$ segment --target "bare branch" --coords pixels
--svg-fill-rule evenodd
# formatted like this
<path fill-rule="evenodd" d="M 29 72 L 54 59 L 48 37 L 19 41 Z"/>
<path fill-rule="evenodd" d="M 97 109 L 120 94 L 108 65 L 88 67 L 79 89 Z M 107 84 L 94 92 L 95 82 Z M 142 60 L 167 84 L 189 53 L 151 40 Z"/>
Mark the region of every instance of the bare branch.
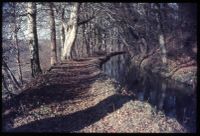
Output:
<path fill-rule="evenodd" d="M 78 22 L 78 26 L 82 25 L 83 24 L 87 23 L 96 17 L 94 16 L 90 17 L 89 19 L 81 21 L 82 22 Z"/>

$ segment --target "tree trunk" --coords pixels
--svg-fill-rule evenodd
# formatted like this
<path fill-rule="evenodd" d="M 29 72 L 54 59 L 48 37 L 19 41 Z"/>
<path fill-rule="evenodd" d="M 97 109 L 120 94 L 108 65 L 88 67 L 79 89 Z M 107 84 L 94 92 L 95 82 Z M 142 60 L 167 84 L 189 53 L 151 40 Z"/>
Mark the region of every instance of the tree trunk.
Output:
<path fill-rule="evenodd" d="M 163 109 L 164 102 L 166 95 L 166 87 L 167 87 L 165 83 L 163 82 L 162 81 L 162 86 L 160 98 L 158 104 L 158 109 L 161 110 Z"/>
<path fill-rule="evenodd" d="M 161 51 L 162 61 L 164 65 L 167 64 L 167 53 L 165 45 L 166 44 L 165 41 L 165 34 L 164 36 L 165 33 L 164 28 L 163 24 L 164 26 L 163 21 L 163 14 L 161 10 L 160 4 L 157 4 L 157 5 L 159 9 L 158 8 L 159 12 L 158 10 L 159 26 L 160 31 L 159 38 L 158 36 Z"/>
<path fill-rule="evenodd" d="M 28 4 L 28 10 L 27 8 L 28 16 L 28 30 L 29 34 L 28 32 L 29 40 L 29 45 L 31 57 L 31 63 L 32 77 L 34 77 L 43 71 L 41 71 L 41 70 L 39 58 L 38 43 L 37 33 L 36 24 L 36 3 L 30 2 Z"/>
<path fill-rule="evenodd" d="M 83 57 L 87 56 L 87 49 L 86 36 L 86 28 L 84 23 L 82 26 L 83 39 L 82 40 L 82 47 L 84 50 L 83 56 L 85 56 Z M 84 45 L 85 45 L 85 46 L 84 47 Z"/>
<path fill-rule="evenodd" d="M 4 60 L 2 62 L 2 69 L 3 75 L 7 75 L 8 79 L 13 83 L 12 86 L 13 84 L 13 89 L 17 89 L 17 91 L 20 87 L 19 83 L 18 82 L 13 74 L 8 66 Z"/>
<path fill-rule="evenodd" d="M 2 74 L 2 84 L 3 82 L 2 87 L 3 88 L 5 88 L 7 92 L 10 92 L 10 89 L 9 89 L 5 80 L 4 74 Z M 2 89 L 2 90 L 3 90 L 4 89 Z"/>
<path fill-rule="evenodd" d="M 55 65 L 57 62 L 57 58 L 56 43 L 56 35 L 55 22 L 54 13 L 52 3 L 49 4 L 50 11 L 49 16 L 50 14 L 50 24 L 51 38 L 51 65 Z"/>
<path fill-rule="evenodd" d="M 64 48 L 65 34 L 64 30 L 64 26 L 62 23 L 61 30 L 61 36 L 60 34 L 61 38 L 61 56 L 60 56 L 62 59 L 62 56 Z M 64 20 L 64 15 L 65 11 L 63 7 L 61 15 L 61 19 Z"/>
<path fill-rule="evenodd" d="M 14 32 L 13 33 L 14 37 L 13 37 L 16 48 L 17 54 L 16 55 L 16 59 L 18 66 L 18 71 L 19 79 L 21 83 L 22 85 L 23 83 L 22 72 L 21 67 L 20 54 L 18 42 L 18 36 L 17 35 L 18 31 L 16 19 L 16 12 L 15 8 L 16 10 L 16 5 L 15 4 L 17 3 L 14 3 Z"/>
<path fill-rule="evenodd" d="M 71 57 L 71 50 L 75 40 L 78 26 L 77 25 L 78 15 L 79 3 L 75 3 L 73 7 L 72 6 L 72 10 L 70 16 L 69 22 L 67 23 L 68 24 L 64 23 L 65 35 L 64 50 L 63 48 L 62 60 L 67 59 L 68 61 Z"/>
<path fill-rule="evenodd" d="M 17 51 L 17 55 L 16 58 L 18 66 L 18 71 L 19 79 L 21 83 L 22 84 L 23 84 L 23 80 L 21 67 L 20 54 L 18 42 L 17 32 L 15 32 L 14 37 L 14 39 Z"/>

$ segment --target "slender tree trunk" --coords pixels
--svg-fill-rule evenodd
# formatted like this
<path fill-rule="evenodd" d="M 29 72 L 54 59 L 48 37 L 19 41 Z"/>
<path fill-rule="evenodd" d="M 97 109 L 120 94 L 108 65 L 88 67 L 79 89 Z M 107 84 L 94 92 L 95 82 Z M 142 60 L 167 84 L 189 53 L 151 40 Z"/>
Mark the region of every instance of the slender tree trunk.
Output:
<path fill-rule="evenodd" d="M 38 43 L 37 33 L 36 24 L 36 3 L 32 2 L 29 2 L 28 5 L 28 10 L 27 8 L 28 14 L 28 29 L 29 35 L 28 33 L 29 39 L 29 45 L 31 56 L 31 63 L 32 77 L 34 77 L 43 71 L 41 71 L 41 70 L 39 58 Z"/>
<path fill-rule="evenodd" d="M 21 67 L 20 54 L 19 47 L 18 42 L 19 44 L 18 40 L 18 36 L 17 35 L 18 31 L 16 19 L 16 12 L 15 8 L 16 10 L 16 5 L 15 4 L 17 3 L 14 3 L 14 34 L 13 32 L 14 37 L 14 41 L 16 48 L 17 54 L 16 55 L 16 59 L 18 66 L 18 71 L 19 79 L 22 85 L 23 83 L 22 72 Z"/>
<path fill-rule="evenodd" d="M 163 81 L 162 85 L 161 94 L 158 104 L 158 109 L 161 110 L 163 109 L 164 102 L 166 95 L 166 85 Z"/>
<path fill-rule="evenodd" d="M 7 75 L 9 80 L 12 82 L 13 82 L 13 89 L 19 89 L 20 87 L 20 86 L 14 75 L 11 71 L 10 69 L 4 60 L 2 62 L 2 71 L 4 76 L 6 74 Z"/>
<path fill-rule="evenodd" d="M 103 50 L 102 49 L 101 44 L 102 46 L 101 37 L 101 32 L 99 26 L 98 29 L 98 37 L 97 35 L 98 41 L 98 50 L 99 52 Z"/>
<path fill-rule="evenodd" d="M 50 11 L 49 16 L 50 14 L 50 23 L 51 37 L 51 65 L 55 65 L 57 62 L 57 58 L 56 43 L 56 35 L 55 22 L 54 13 L 52 3 L 49 4 Z"/>
<path fill-rule="evenodd" d="M 95 28 L 95 40 L 96 52 L 100 51 L 98 49 L 99 45 L 98 38 L 98 30 L 99 29 Z"/>
<path fill-rule="evenodd" d="M 64 48 L 65 34 L 64 28 L 64 24 L 62 22 L 61 31 L 61 36 L 60 34 L 61 38 L 61 56 L 60 56 L 62 59 L 62 56 Z M 64 20 L 64 16 L 65 10 L 63 9 L 62 8 L 61 19 Z"/>
<path fill-rule="evenodd" d="M 85 24 L 83 24 L 82 27 L 83 38 L 82 41 L 82 47 L 84 50 L 83 56 L 87 56 L 87 46 L 85 36 L 86 38 L 86 31 Z M 86 46 L 83 46 L 84 45 Z"/>
<path fill-rule="evenodd" d="M 78 19 L 78 15 L 79 3 L 76 2 L 72 8 L 72 10 L 70 16 L 69 22 L 66 25 L 64 22 L 65 34 L 65 39 L 63 52 L 62 56 L 62 60 L 67 59 L 68 61 L 71 57 L 71 50 L 75 40 L 78 27 L 77 23 Z"/>
<path fill-rule="evenodd" d="M 165 43 L 164 35 L 162 32 L 159 36 L 159 42 L 161 51 L 162 59 L 163 64 L 166 64 L 167 62 L 166 52 Z"/>
<path fill-rule="evenodd" d="M 159 37 L 159 41 L 161 52 L 162 60 L 163 64 L 167 64 L 167 53 L 165 45 L 166 44 L 165 41 L 165 34 L 164 36 L 165 33 L 164 28 L 163 24 L 164 26 L 163 21 L 163 14 L 161 10 L 160 4 L 157 4 L 158 8 L 159 8 L 158 15 L 159 19 L 159 23 L 160 33 L 158 39 Z"/>
<path fill-rule="evenodd" d="M 16 58 L 18 66 L 18 73 L 21 84 L 23 84 L 22 70 L 21 65 L 20 57 L 20 53 L 19 49 L 18 40 L 17 34 L 15 31 L 14 38 L 17 51 L 17 55 Z"/>
<path fill-rule="evenodd" d="M 4 74 L 2 74 L 2 80 L 3 86 L 6 90 L 6 91 L 10 92 L 10 91 L 5 80 Z"/>
<path fill-rule="evenodd" d="M 85 42 L 87 54 L 87 56 L 90 56 L 91 55 L 90 50 L 89 37 L 89 32 L 87 31 L 90 31 L 89 26 L 88 24 L 84 24 L 85 26 L 85 37 L 84 35 L 85 39 Z M 88 17 L 86 14 L 86 19 Z"/>

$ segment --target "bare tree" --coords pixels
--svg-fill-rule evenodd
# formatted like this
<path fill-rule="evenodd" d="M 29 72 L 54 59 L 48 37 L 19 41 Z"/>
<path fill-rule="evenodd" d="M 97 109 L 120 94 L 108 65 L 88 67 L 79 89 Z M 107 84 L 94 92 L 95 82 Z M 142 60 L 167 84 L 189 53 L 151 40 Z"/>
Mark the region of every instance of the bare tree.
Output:
<path fill-rule="evenodd" d="M 60 36 L 61 42 L 61 56 L 59 57 L 63 57 L 62 56 L 63 52 L 62 54 L 64 48 L 65 34 L 64 30 L 64 26 L 62 22 L 61 28 L 61 32 Z M 64 20 L 64 16 L 65 12 L 64 8 L 60 9 L 62 10 L 61 15 L 61 20 Z"/>
<path fill-rule="evenodd" d="M 158 8 L 158 19 L 160 32 L 159 37 L 159 42 L 161 50 L 162 56 L 162 60 L 163 64 L 167 64 L 167 55 L 166 57 L 167 53 L 166 48 L 165 45 L 166 47 L 165 43 L 166 45 L 165 40 L 165 32 L 164 28 L 163 24 L 164 26 L 163 19 L 164 15 L 162 14 L 164 14 L 162 9 L 161 8 L 161 4 L 156 4 Z"/>
<path fill-rule="evenodd" d="M 16 56 L 16 60 L 18 65 L 18 72 L 19 78 L 21 82 L 22 85 L 23 83 L 22 72 L 21 65 L 20 56 L 20 52 L 18 38 L 18 33 L 19 27 L 17 25 L 17 19 L 16 21 L 17 18 L 16 13 L 17 15 L 16 10 L 16 3 L 13 3 L 13 11 L 14 9 L 13 18 L 13 23 L 14 27 L 13 34 L 14 43 L 16 47 L 17 52 Z"/>
<path fill-rule="evenodd" d="M 77 27 L 78 15 L 79 3 L 74 3 L 74 4 L 72 8 L 69 20 L 66 24 L 66 22 L 63 21 L 65 20 L 62 21 L 64 28 L 65 33 L 65 37 L 64 46 L 62 54 L 62 58 L 61 58 L 62 60 L 66 59 L 70 59 L 71 54 L 71 50 L 76 37 L 77 30 L 78 26 Z"/>
<path fill-rule="evenodd" d="M 54 12 L 52 3 L 49 3 L 49 7 L 50 9 L 49 13 L 50 19 L 50 23 L 51 37 L 51 65 L 55 65 L 57 62 L 57 58 L 56 43 L 56 34 L 55 23 Z"/>
<path fill-rule="evenodd" d="M 29 39 L 29 44 L 31 56 L 31 63 L 32 77 L 34 77 L 38 74 L 42 72 L 41 70 L 39 58 L 38 43 L 37 33 L 36 24 L 36 3 L 30 2 L 28 4 L 28 10 L 27 8 L 28 16 L 28 29 L 29 35 L 28 33 Z"/>

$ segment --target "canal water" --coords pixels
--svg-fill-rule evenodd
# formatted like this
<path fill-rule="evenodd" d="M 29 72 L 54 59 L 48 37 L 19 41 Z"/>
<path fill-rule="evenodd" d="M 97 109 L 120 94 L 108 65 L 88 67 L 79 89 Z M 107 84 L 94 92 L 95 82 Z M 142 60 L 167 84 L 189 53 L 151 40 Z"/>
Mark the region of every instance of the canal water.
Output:
<path fill-rule="evenodd" d="M 189 86 L 185 84 L 172 80 L 163 78 L 158 75 L 152 73 L 147 71 L 141 71 L 136 67 L 132 66 L 130 69 L 130 58 L 126 55 L 119 55 L 114 57 L 113 57 L 103 65 L 102 69 L 107 75 L 113 78 L 119 82 L 124 87 L 130 91 L 133 91 L 136 95 L 136 99 L 143 101 L 149 102 L 156 111 L 163 111 L 168 118 L 174 118 L 190 132 L 196 132 L 196 90 Z"/>

